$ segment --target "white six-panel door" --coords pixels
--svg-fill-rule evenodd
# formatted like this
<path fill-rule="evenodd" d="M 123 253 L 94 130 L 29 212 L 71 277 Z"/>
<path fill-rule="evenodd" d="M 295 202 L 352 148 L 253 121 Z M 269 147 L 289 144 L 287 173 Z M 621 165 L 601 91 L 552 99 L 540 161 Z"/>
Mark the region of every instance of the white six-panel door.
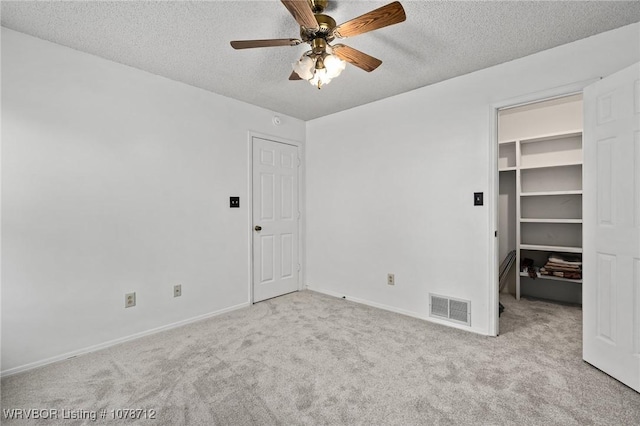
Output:
<path fill-rule="evenodd" d="M 298 195 L 298 150 L 296 146 L 253 137 L 252 145 L 253 153 L 253 230 L 253 301 L 256 302 L 298 290 L 299 282 L 298 222 L 299 218 Z"/>
<path fill-rule="evenodd" d="M 586 88 L 584 92 L 584 186 L 583 205 L 584 209 L 583 356 L 584 360 L 636 390 L 640 392 L 640 64 L 635 64 Z"/>

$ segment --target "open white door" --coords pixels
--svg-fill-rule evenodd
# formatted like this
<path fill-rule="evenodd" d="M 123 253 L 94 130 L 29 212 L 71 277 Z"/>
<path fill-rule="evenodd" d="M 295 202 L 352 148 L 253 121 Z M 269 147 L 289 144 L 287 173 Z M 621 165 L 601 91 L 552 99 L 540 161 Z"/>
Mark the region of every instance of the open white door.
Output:
<path fill-rule="evenodd" d="M 298 192 L 298 150 L 296 146 L 253 137 L 253 232 L 253 301 L 256 302 L 299 290 L 299 278 L 298 223 L 299 219 Z"/>
<path fill-rule="evenodd" d="M 635 64 L 586 88 L 584 92 L 584 167 L 583 224 L 584 228 L 583 331 L 583 356 L 584 360 L 632 388 L 640 392 L 640 64 Z"/>

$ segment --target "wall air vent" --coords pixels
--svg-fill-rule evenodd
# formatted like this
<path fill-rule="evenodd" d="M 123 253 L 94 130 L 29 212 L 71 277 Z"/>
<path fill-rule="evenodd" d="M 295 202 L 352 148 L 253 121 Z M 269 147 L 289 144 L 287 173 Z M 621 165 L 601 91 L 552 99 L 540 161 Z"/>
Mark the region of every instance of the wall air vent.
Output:
<path fill-rule="evenodd" d="M 470 312 L 470 301 L 463 300 L 431 294 L 429 294 L 430 306 L 429 315 L 432 317 L 441 319 L 470 326 L 471 319 Z"/>

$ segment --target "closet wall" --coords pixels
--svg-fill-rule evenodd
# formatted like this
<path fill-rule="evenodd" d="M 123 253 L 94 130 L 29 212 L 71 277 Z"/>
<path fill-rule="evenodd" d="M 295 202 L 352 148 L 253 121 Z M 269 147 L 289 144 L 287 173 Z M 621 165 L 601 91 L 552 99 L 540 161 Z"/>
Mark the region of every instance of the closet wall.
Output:
<path fill-rule="evenodd" d="M 565 97 L 500 111 L 498 131 L 499 173 L 499 253 L 501 262 L 511 250 L 516 250 L 516 262 L 509 275 L 509 285 L 504 289 L 516 297 L 529 296 L 571 303 L 581 303 L 582 296 L 581 279 L 546 275 L 538 269 L 544 267 L 551 253 L 582 258 L 582 94 Z M 532 278 L 522 265 L 524 258 L 533 260 L 536 278 Z"/>

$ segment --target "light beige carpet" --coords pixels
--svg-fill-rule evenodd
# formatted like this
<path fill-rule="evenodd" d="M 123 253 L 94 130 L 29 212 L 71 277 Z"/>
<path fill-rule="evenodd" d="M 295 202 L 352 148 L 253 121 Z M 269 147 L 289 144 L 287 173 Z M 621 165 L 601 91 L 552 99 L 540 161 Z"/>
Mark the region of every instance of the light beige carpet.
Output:
<path fill-rule="evenodd" d="M 1 400 L 3 409 L 24 408 L 45 408 L 75 410 L 108 410 L 107 420 L 68 420 L 68 424 L 134 423 L 110 421 L 112 409 L 136 408 L 157 410 L 156 419 L 137 422 L 152 425 L 295 425 L 299 424 L 424 425 L 472 424 L 477 425 L 640 425 L 640 395 L 581 360 L 581 308 L 524 300 L 518 302 L 507 296 L 501 300 L 507 308 L 501 319 L 502 334 L 497 338 L 484 337 L 307 291 L 266 301 L 241 310 L 3 379 Z M 64 424 L 60 421 L 7 421 L 3 415 L 2 424 Z"/>

